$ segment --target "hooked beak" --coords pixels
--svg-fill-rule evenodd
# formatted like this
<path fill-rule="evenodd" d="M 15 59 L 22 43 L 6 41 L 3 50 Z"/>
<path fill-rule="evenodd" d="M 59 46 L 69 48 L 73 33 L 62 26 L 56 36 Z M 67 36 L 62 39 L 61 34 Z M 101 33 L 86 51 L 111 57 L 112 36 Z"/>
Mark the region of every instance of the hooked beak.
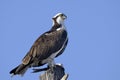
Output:
<path fill-rule="evenodd" d="M 67 19 L 67 16 L 65 15 L 64 14 L 63 19 Z"/>

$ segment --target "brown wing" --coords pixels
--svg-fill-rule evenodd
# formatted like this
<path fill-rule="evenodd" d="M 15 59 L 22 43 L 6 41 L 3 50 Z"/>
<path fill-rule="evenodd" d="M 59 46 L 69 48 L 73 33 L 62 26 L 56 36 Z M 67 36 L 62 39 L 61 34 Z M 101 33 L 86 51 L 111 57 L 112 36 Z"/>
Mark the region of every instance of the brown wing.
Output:
<path fill-rule="evenodd" d="M 64 42 L 67 37 L 67 32 L 65 31 L 60 32 L 62 31 L 55 31 L 53 32 L 47 32 L 40 36 L 35 42 L 28 53 L 27 54 L 23 59 L 22 62 L 23 60 L 23 64 L 27 64 L 30 63 L 36 59 L 40 60 L 38 61 L 42 61 L 42 60 L 47 58 L 53 53 L 57 52 L 62 46 Z"/>

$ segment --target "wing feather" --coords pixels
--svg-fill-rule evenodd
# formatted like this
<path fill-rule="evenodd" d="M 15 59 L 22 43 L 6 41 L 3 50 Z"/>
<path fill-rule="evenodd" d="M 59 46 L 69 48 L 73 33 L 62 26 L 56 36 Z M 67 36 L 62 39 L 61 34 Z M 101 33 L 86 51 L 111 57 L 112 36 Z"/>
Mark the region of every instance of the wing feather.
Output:
<path fill-rule="evenodd" d="M 53 53 L 54 53 L 59 50 L 62 46 L 65 40 L 63 40 L 67 38 L 66 34 L 67 36 L 67 32 L 66 31 L 60 32 L 61 31 L 57 32 L 47 32 L 40 36 L 34 43 L 30 50 L 27 54 L 23 59 L 24 60 L 22 60 L 24 64 L 26 64 L 31 63 L 29 62 L 36 60 L 34 59 L 38 59 L 39 61 L 43 61 L 42 60 L 47 58 Z"/>

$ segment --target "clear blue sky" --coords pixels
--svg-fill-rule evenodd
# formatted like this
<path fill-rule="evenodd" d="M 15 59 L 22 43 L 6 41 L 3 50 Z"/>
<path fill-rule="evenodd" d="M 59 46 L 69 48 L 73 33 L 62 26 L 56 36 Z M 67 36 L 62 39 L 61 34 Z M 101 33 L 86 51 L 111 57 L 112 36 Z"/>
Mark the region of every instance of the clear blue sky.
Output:
<path fill-rule="evenodd" d="M 69 79 L 67 80 L 120 80 L 120 0 L 0 0 L 0 52 L 1 56 L 0 61 L 0 75 L 2 80 L 38 80 L 38 76 L 43 73 L 40 73 L 32 74 L 32 69 L 29 69 L 23 77 L 19 76 L 15 76 L 11 79 L 9 72 L 9 71 L 15 67 L 19 64 L 20 64 L 22 59 L 30 48 L 33 43 L 38 37 L 40 35 L 44 32 L 49 30 L 51 28 L 52 22 L 51 18 L 56 14 L 56 13 L 61 12 L 65 13 L 68 17 L 65 23 L 69 34 L 69 42 L 64 54 L 57 58 L 56 57 L 56 61 L 57 63 L 61 63 L 65 66 L 66 73 L 69 73 Z"/>

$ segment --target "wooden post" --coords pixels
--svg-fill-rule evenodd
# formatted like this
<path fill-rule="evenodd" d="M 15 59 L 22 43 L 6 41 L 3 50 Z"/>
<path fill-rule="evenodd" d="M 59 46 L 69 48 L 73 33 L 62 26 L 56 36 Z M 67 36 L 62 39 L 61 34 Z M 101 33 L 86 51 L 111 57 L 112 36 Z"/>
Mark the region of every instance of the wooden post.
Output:
<path fill-rule="evenodd" d="M 64 70 L 65 72 L 65 70 L 61 64 L 56 64 L 56 65 L 52 67 L 54 68 L 50 68 L 47 70 L 41 75 L 40 76 L 40 80 L 67 80 L 68 76 L 68 74 L 65 74 Z"/>

